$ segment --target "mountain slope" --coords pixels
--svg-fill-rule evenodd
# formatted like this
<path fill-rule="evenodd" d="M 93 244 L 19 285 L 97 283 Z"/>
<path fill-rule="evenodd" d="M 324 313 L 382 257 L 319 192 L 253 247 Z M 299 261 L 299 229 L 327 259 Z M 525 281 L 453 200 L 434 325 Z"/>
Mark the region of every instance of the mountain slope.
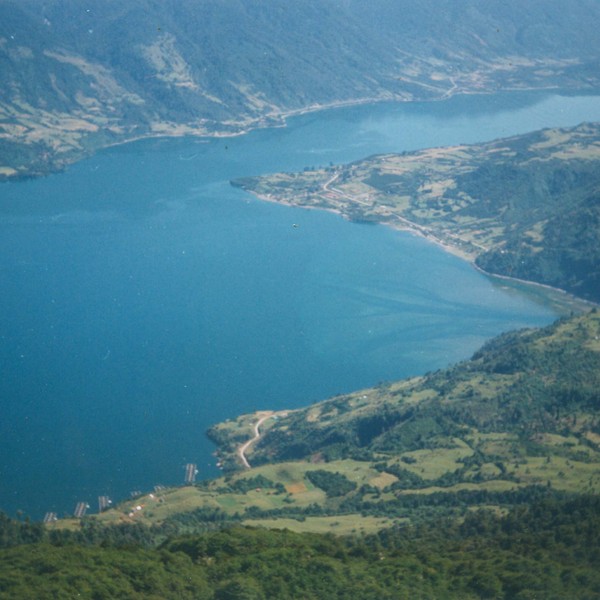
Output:
<path fill-rule="evenodd" d="M 72 0 L 0 0 L 0 158 L 0 177 L 45 173 L 100 147 L 140 136 L 229 133 L 280 122 L 283 114 L 321 105 L 377 99 L 422 100 L 442 98 L 454 93 L 542 87 L 591 88 L 600 84 L 600 43 L 593 24 L 600 19 L 600 7 L 592 0 L 577 0 L 565 11 L 563 2 L 532 0 L 526 7 L 515 1 L 474 2 L 376 0 L 372 2 L 312 0 L 291 4 L 284 0 L 219 0 L 167 2 L 132 0 L 125 4 L 110 0 L 93 6 Z"/>

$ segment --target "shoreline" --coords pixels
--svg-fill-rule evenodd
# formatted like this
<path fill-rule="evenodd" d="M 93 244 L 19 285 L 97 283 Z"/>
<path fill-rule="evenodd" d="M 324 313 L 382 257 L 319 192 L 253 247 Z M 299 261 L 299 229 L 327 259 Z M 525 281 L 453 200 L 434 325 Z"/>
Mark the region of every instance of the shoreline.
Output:
<path fill-rule="evenodd" d="M 600 307 L 599 303 L 576 296 L 567 290 L 542 283 L 490 272 L 485 270 L 473 262 L 472 265 L 477 271 L 489 278 L 529 287 L 548 293 L 554 294 L 560 298 L 556 298 L 555 302 L 562 306 L 569 304 L 573 305 L 572 310 L 577 310 L 581 312 L 589 311 Z M 561 298 L 564 302 L 559 302 Z"/>
<path fill-rule="evenodd" d="M 188 137 L 198 139 L 224 139 L 246 135 L 257 130 L 271 128 L 283 128 L 287 126 L 287 119 L 318 112 L 371 104 L 394 103 L 419 103 L 442 102 L 461 95 L 471 95 L 492 96 L 499 93 L 525 93 L 529 92 L 558 93 L 563 89 L 559 86 L 542 87 L 502 88 L 491 91 L 484 91 L 475 88 L 461 87 L 452 88 L 437 97 L 419 98 L 387 92 L 377 96 L 334 101 L 326 103 L 316 103 L 303 107 L 289 110 L 281 109 L 266 113 L 262 116 L 236 122 L 215 124 L 215 129 L 211 131 L 198 125 L 188 124 L 169 124 L 175 128 L 190 128 L 186 131 L 167 131 L 159 132 L 150 130 L 144 133 L 137 133 L 129 137 L 81 149 L 76 155 L 60 159 L 56 165 L 43 172 L 35 168 L 30 168 L 26 171 L 18 171 L 9 175 L 0 176 L 0 183 L 15 182 L 52 175 L 61 172 L 80 161 L 90 157 L 103 150 L 143 140 L 158 139 L 175 139 Z M 582 88 L 574 91 L 580 93 L 593 92 L 596 88 Z M 231 131 L 219 130 L 218 126 L 229 125 L 235 129 Z"/>
<path fill-rule="evenodd" d="M 286 128 L 288 119 L 317 112 L 370 104 L 395 103 L 442 102 L 459 95 L 473 95 L 492 96 L 499 93 L 517 93 L 536 92 L 545 93 L 566 91 L 561 86 L 505 88 L 490 91 L 485 91 L 463 87 L 452 87 L 438 97 L 421 99 L 403 96 L 388 92 L 379 96 L 335 101 L 323 104 L 315 103 L 301 108 L 286 110 L 276 110 L 245 122 L 231 123 L 231 127 L 241 127 L 231 131 L 217 130 L 212 131 L 184 124 L 170 124 L 182 131 L 160 132 L 150 131 L 83 150 L 80 155 L 68 159 L 46 172 L 17 172 L 0 178 L 0 184 L 27 180 L 51 175 L 63 171 L 70 166 L 103 150 L 144 140 L 189 138 L 201 140 L 224 139 L 246 135 L 256 130 L 272 128 Z M 479 272 L 488 277 L 538 288 L 564 296 L 576 305 L 589 308 L 600 307 L 599 303 L 575 296 L 566 290 L 542 283 L 490 272 L 485 270 L 476 264 L 477 254 L 469 252 L 438 237 L 434 231 L 410 221 L 399 215 L 392 215 L 399 223 L 384 221 L 371 221 L 372 224 L 383 225 L 418 236 L 438 246 L 446 252 L 468 262 Z M 248 192 L 263 201 L 273 202 L 293 207 L 328 211 L 336 214 L 351 222 L 358 223 L 336 208 L 314 207 L 296 204 L 252 192 Z M 595 92 L 597 88 L 583 88 L 569 91 L 576 93 Z"/>
<path fill-rule="evenodd" d="M 300 108 L 294 109 L 273 111 L 245 122 L 231 123 L 233 127 L 241 126 L 240 130 L 230 131 L 205 131 L 174 133 L 166 133 L 150 132 L 100 146 L 90 152 L 94 153 L 109 148 L 147 139 L 177 139 L 186 137 L 210 140 L 223 138 L 224 139 L 246 135 L 256 130 L 272 128 L 283 128 L 287 126 L 287 119 L 324 111 L 375 104 L 390 103 L 419 103 L 442 102 L 461 95 L 469 95 L 492 96 L 499 93 L 520 93 L 535 92 L 546 93 L 553 92 L 558 93 L 563 89 L 559 86 L 531 87 L 501 89 L 490 91 L 482 91 L 477 89 L 461 88 L 452 89 L 435 98 L 420 98 L 402 96 L 391 93 L 381 96 L 334 101 L 327 103 L 316 103 Z M 576 92 L 594 91 L 584 88 Z M 85 156 L 75 160 L 71 164 L 87 157 Z M 185 123 L 179 127 L 189 127 Z"/>
<path fill-rule="evenodd" d="M 524 286 L 556 296 L 546 298 L 554 305 L 561 308 L 560 313 L 564 312 L 568 309 L 584 312 L 600 307 L 600 303 L 578 297 L 566 290 L 543 283 L 495 273 L 487 271 L 476 264 L 477 255 L 464 250 L 437 237 L 434 231 L 412 222 L 398 215 L 394 215 L 401 223 L 395 223 L 381 220 L 369 222 L 369 224 L 389 227 L 395 230 L 419 237 L 439 247 L 444 251 L 465 261 L 481 274 L 489 278 Z M 354 221 L 337 208 L 312 206 L 306 206 L 245 190 L 243 190 L 262 201 L 270 202 L 290 207 L 308 210 L 319 210 L 333 213 L 350 222 L 360 225 L 360 221 Z"/>

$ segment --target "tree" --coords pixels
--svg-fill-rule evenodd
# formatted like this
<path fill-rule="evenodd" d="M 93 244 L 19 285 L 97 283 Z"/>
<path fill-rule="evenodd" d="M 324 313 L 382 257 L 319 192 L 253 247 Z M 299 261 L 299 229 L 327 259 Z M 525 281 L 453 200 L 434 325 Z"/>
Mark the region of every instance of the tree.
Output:
<path fill-rule="evenodd" d="M 224 581 L 218 588 L 215 593 L 215 600 L 266 600 L 265 595 L 260 585 L 254 578 L 238 576 Z"/>

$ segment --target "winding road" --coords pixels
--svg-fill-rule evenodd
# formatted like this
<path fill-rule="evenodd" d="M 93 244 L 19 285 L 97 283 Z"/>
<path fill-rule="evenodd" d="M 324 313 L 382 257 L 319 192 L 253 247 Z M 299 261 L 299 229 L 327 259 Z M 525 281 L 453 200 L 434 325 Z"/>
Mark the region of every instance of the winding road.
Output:
<path fill-rule="evenodd" d="M 242 445 L 238 450 L 238 454 L 242 463 L 248 470 L 251 466 L 248 461 L 245 454 L 249 447 L 257 441 L 260 437 L 260 433 L 259 429 L 262 424 L 267 420 L 275 416 L 275 412 L 270 412 L 263 416 L 255 423 L 254 428 L 254 437 L 249 440 Z"/>

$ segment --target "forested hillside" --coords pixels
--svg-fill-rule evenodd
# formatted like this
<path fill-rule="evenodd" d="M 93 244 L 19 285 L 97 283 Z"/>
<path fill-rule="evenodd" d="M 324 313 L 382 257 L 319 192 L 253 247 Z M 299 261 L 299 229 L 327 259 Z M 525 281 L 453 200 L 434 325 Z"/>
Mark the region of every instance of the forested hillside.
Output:
<path fill-rule="evenodd" d="M 597 498 L 585 496 L 577 499 L 547 500 L 512 511 L 501 517 L 489 510 L 472 513 L 462 523 L 437 521 L 418 528 L 400 527 L 362 538 L 338 538 L 326 535 L 235 528 L 200 536 L 175 537 L 162 543 L 123 538 L 47 535 L 35 541 L 3 536 L 6 527 L 15 526 L 0 518 L 0 539 L 6 549 L 0 551 L 0 598 L 13 600 L 58 598 L 109 599 L 113 598 L 300 600 L 353 597 L 358 600 L 445 599 L 531 599 L 597 598 L 600 585 L 600 506 Z M 32 527 L 22 524 L 21 535 L 26 536 Z"/>
<path fill-rule="evenodd" d="M 279 122 L 286 113 L 324 105 L 378 99 L 416 100 L 439 99 L 455 93 L 555 87 L 582 89 L 599 87 L 600 44 L 595 25 L 600 19 L 600 6 L 593 0 L 577 0 L 566 6 L 557 0 L 503 1 L 399 0 L 345 1 L 311 0 L 293 4 L 285 0 L 221 0 L 158 2 L 151 0 L 107 1 L 89 4 L 73 0 L 0 0 L 0 177 L 40 174 L 60 167 L 97 148 L 141 136 L 232 133 Z"/>

